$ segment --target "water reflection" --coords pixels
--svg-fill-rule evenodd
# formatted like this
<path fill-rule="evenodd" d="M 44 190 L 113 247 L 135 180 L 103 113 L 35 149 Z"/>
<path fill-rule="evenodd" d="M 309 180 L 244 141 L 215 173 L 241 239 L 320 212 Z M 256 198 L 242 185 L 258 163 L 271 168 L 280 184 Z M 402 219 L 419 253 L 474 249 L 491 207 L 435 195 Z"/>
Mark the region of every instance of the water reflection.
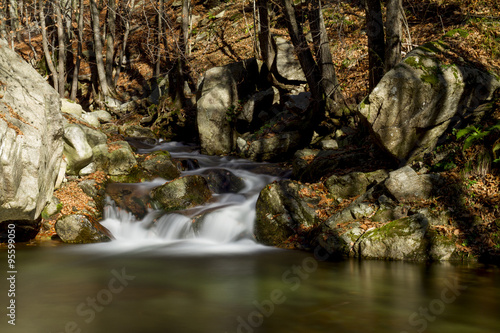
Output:
<path fill-rule="evenodd" d="M 200 252 L 188 256 L 153 250 L 136 253 L 99 255 L 94 251 L 74 252 L 74 246 L 44 249 L 25 249 L 18 252 L 17 326 L 11 328 L 4 319 L 0 326 L 2 332 L 122 332 L 418 332 L 497 332 L 500 325 L 499 311 L 500 277 L 498 268 L 473 265 L 431 264 L 368 261 L 320 262 L 307 253 L 270 249 L 243 254 L 222 253 L 206 255 Z M 6 290 L 5 282 L 1 281 L 2 290 Z"/>

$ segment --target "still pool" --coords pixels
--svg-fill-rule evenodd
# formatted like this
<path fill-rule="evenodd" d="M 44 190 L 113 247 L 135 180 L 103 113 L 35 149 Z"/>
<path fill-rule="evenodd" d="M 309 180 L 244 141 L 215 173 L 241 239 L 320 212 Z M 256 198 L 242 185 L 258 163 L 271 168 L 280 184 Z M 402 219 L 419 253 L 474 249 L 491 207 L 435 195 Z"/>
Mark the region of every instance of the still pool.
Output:
<path fill-rule="evenodd" d="M 16 326 L 8 325 L 9 318 L 4 314 L 0 324 L 0 332 L 45 333 L 76 332 L 102 333 L 123 332 L 298 332 L 381 332 L 492 333 L 500 331 L 500 268 L 474 264 L 435 264 L 349 260 L 340 262 L 324 262 L 307 253 L 269 248 L 252 244 L 238 244 L 218 247 L 200 242 L 174 242 L 128 249 L 105 249 L 105 244 L 96 245 L 25 248 L 17 248 L 17 271 L 15 284 Z M 9 282 L 4 278 L 0 284 L 3 313 L 8 305 Z M 1 260 L 6 263 L 6 252 L 1 252 Z"/>

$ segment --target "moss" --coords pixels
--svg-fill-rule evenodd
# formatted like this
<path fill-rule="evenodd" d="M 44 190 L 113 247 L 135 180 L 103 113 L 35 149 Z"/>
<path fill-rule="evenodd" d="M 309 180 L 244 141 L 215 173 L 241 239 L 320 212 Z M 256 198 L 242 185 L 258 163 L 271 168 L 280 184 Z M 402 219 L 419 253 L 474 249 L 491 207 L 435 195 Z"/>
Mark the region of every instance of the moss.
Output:
<path fill-rule="evenodd" d="M 439 79 L 437 75 L 429 74 L 425 74 L 420 77 L 423 82 L 428 83 L 433 86 L 436 85 L 438 85 L 440 80 Z"/>

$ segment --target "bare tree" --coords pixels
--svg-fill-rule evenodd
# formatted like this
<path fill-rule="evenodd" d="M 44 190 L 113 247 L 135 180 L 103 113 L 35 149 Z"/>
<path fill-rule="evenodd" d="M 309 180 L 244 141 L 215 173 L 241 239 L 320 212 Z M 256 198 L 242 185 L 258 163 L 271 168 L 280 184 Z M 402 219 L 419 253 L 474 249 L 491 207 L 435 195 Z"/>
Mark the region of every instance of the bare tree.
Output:
<path fill-rule="evenodd" d="M 58 43 L 58 66 L 57 70 L 58 84 L 58 91 L 60 96 L 64 97 L 65 93 L 66 71 L 66 37 L 63 20 L 63 16 L 61 8 L 68 1 L 62 0 L 58 1 L 53 1 L 52 3 L 56 18 L 57 35 Z"/>
<path fill-rule="evenodd" d="M 106 45 L 106 77 L 108 86 L 114 89 L 114 83 L 115 83 L 113 75 L 114 65 L 114 55 L 115 51 L 114 47 L 116 35 L 116 13 L 117 8 L 115 0 L 108 0 L 107 11 L 107 22 Z"/>
<path fill-rule="evenodd" d="M 52 59 L 52 55 L 49 48 L 47 29 L 46 22 L 45 9 L 44 2 L 40 0 L 39 7 L 40 5 L 39 11 L 42 36 L 42 45 L 46 62 L 49 69 L 52 75 L 54 88 L 59 92 L 59 75 L 57 70 Z"/>
<path fill-rule="evenodd" d="M 343 98 L 340 93 L 339 86 L 332 57 L 330 50 L 328 37 L 323 18 L 321 2 L 320 0 L 312 0 L 311 3 L 312 6 L 309 12 L 309 21 L 315 49 L 316 59 L 319 67 L 320 75 L 320 83 L 327 102 L 327 107 L 333 107 L 330 102 L 337 103 Z"/>
<path fill-rule="evenodd" d="M 387 0 L 387 9 L 385 26 L 386 28 L 385 54 L 385 58 L 384 69 L 386 73 L 401 61 L 401 45 L 402 23 L 402 0 Z"/>
<path fill-rule="evenodd" d="M 269 70 L 271 70 L 274 60 L 276 52 L 273 47 L 271 34 L 270 33 L 269 12 L 267 0 L 257 0 L 257 6 L 259 17 L 259 33 L 258 37 L 260 46 L 261 55 L 264 62 L 267 66 Z"/>
<path fill-rule="evenodd" d="M 80 0 L 78 6 L 75 2 L 75 7 L 77 26 L 77 48 L 75 54 L 76 54 L 75 58 L 75 66 L 73 72 L 72 84 L 71 91 L 70 99 L 75 100 L 77 96 L 78 86 L 78 78 L 80 67 L 82 55 L 83 47 L 82 43 L 83 43 L 84 16 L 84 0 Z"/>
<path fill-rule="evenodd" d="M 99 82 L 99 88 L 103 98 L 106 99 L 110 94 L 109 85 L 108 87 L 106 72 L 103 55 L 103 46 L 101 34 L 100 19 L 100 11 L 97 5 L 97 0 L 90 0 L 90 10 L 92 23 L 93 37 L 94 49 L 96 64 L 97 73 Z"/>
<path fill-rule="evenodd" d="M 366 28 L 368 39 L 369 70 L 369 91 L 371 92 L 382 78 L 384 74 L 385 44 L 384 29 L 382 12 L 380 0 L 366 0 L 365 4 L 366 12 Z"/>

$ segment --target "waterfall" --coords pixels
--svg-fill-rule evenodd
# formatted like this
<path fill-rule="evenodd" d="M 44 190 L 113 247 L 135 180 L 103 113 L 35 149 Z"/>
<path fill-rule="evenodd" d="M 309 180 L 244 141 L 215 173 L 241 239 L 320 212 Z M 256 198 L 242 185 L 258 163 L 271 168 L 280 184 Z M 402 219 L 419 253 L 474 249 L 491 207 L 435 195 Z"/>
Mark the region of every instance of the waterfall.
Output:
<path fill-rule="evenodd" d="M 182 175 L 202 174 L 209 169 L 220 168 L 227 170 L 243 180 L 245 185 L 238 193 L 232 193 L 214 194 L 214 201 L 194 208 L 184 212 L 166 213 L 162 211 L 152 210 L 142 219 L 138 219 L 132 214 L 118 207 L 111 199 L 107 198 L 102 225 L 109 229 L 115 238 L 112 245 L 139 246 L 170 246 L 175 245 L 187 248 L 204 244 L 203 250 L 207 251 L 206 246 L 222 246 L 234 248 L 239 247 L 251 248 L 260 247 L 253 239 L 253 227 L 256 214 L 255 207 L 261 189 L 267 184 L 279 178 L 270 175 L 255 173 L 256 168 L 267 164 L 252 162 L 246 160 L 223 157 L 205 156 L 190 148 L 176 143 L 165 143 L 138 153 L 146 153 L 156 150 L 165 150 L 170 151 L 173 158 L 181 159 L 196 160 L 200 168 L 193 170 L 183 171 Z M 164 181 L 156 180 L 151 182 L 141 183 L 133 186 L 153 187 L 161 185 Z"/>

